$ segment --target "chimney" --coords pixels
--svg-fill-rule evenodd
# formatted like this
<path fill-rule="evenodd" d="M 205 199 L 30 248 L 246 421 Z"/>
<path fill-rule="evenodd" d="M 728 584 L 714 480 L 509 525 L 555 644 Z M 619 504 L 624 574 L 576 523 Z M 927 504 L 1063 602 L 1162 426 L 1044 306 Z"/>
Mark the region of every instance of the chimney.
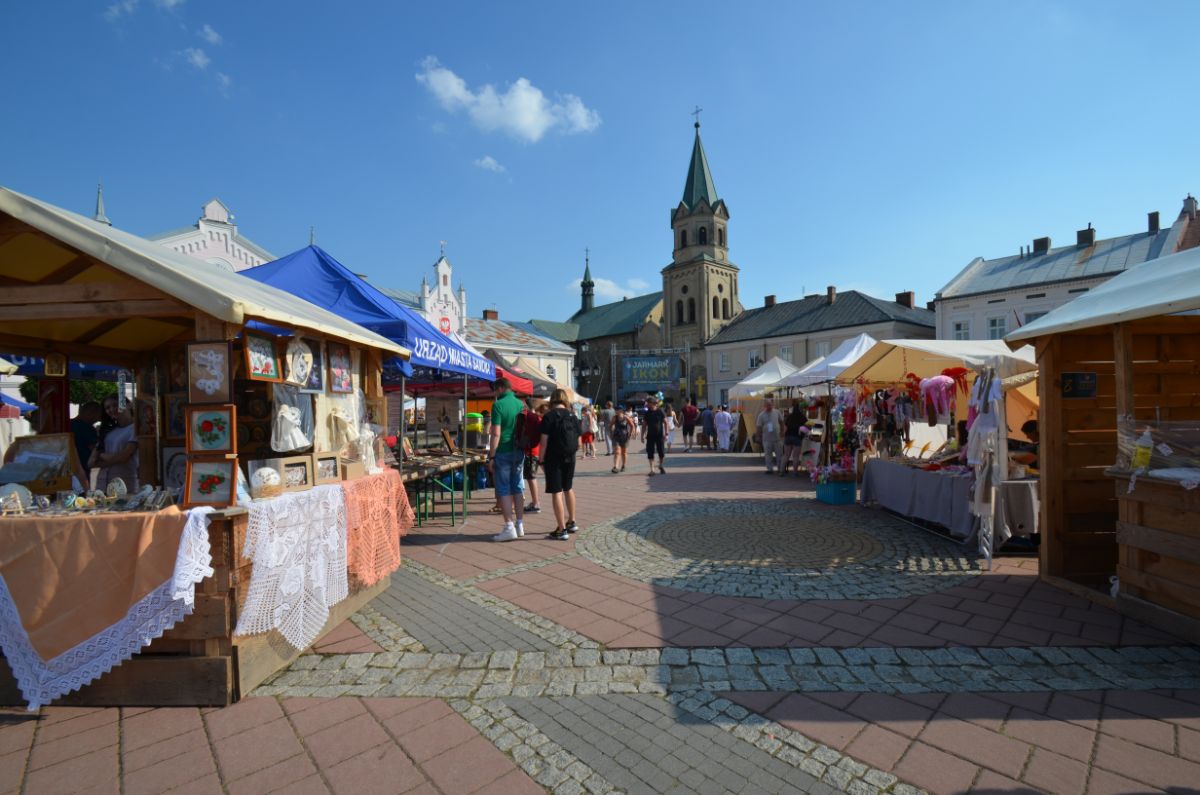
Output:
<path fill-rule="evenodd" d="M 914 307 L 915 303 L 915 293 L 911 291 L 896 293 L 895 302 L 899 305 L 910 309 Z"/>
<path fill-rule="evenodd" d="M 768 308 L 772 307 L 776 305 L 776 295 L 767 295 L 764 299 L 764 307 Z"/>
<path fill-rule="evenodd" d="M 1160 219 L 1158 211 L 1148 212 L 1148 233 L 1152 235 L 1157 234 L 1160 230 Z"/>
<path fill-rule="evenodd" d="M 926 305 L 926 309 L 929 311 L 936 311 L 936 300 L 929 300 Z"/>
<path fill-rule="evenodd" d="M 1086 229 L 1077 231 L 1077 247 L 1082 248 L 1094 246 L 1096 238 L 1096 231 L 1090 222 Z"/>
<path fill-rule="evenodd" d="M 1034 255 L 1043 254 L 1047 253 L 1051 246 L 1051 241 L 1050 237 L 1042 237 L 1033 240 L 1033 245 L 1031 253 Z"/>
<path fill-rule="evenodd" d="M 493 309 L 483 309 L 483 319 L 486 321 L 491 321 L 498 320 L 498 311 Z"/>
<path fill-rule="evenodd" d="M 835 302 L 837 294 L 836 287 L 831 285 L 827 287 L 827 303 L 831 305 Z"/>
<path fill-rule="evenodd" d="M 1186 215 L 1189 219 L 1194 220 L 1197 215 L 1197 201 L 1189 192 L 1183 203 L 1183 208 L 1180 215 Z"/>

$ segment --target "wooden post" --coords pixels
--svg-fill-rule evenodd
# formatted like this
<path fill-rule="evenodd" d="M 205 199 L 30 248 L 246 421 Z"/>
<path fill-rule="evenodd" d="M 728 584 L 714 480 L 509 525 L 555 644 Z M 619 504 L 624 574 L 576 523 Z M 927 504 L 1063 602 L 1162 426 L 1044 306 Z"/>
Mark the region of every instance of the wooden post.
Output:
<path fill-rule="evenodd" d="M 1118 421 L 1125 417 L 1133 417 L 1135 403 L 1134 392 L 1134 379 L 1132 330 L 1127 323 L 1118 323 L 1113 328 L 1115 390 L 1116 412 Z"/>
<path fill-rule="evenodd" d="M 1064 551 L 1061 536 L 1064 531 L 1064 506 L 1062 496 L 1065 485 L 1066 461 L 1065 427 L 1062 406 L 1061 375 L 1061 336 L 1055 335 L 1046 344 L 1039 357 L 1039 425 L 1040 447 L 1039 453 L 1041 517 L 1040 572 L 1042 576 L 1062 577 L 1065 568 Z"/>
<path fill-rule="evenodd" d="M 227 323 L 201 312 L 197 312 L 195 316 L 195 339 L 200 340 L 233 340 L 242 329 L 235 324 Z"/>

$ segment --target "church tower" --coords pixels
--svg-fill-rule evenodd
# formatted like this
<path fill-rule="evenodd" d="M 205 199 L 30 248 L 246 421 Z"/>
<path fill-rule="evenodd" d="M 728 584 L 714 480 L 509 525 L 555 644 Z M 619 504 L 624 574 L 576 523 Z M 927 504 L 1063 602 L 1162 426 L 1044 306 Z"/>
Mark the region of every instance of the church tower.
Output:
<path fill-rule="evenodd" d="M 585 270 L 581 284 L 581 313 L 585 313 L 594 309 L 594 282 L 590 273 L 590 266 L 589 257 L 585 252 Z"/>
<path fill-rule="evenodd" d="M 724 200 L 718 197 L 700 136 L 700 122 L 696 121 L 693 149 L 682 199 L 670 214 L 674 241 L 672 263 L 662 270 L 665 338 L 670 347 L 700 348 L 741 311 L 738 295 L 738 267 L 728 260 L 728 211 Z M 693 356 L 694 370 L 699 357 Z"/>

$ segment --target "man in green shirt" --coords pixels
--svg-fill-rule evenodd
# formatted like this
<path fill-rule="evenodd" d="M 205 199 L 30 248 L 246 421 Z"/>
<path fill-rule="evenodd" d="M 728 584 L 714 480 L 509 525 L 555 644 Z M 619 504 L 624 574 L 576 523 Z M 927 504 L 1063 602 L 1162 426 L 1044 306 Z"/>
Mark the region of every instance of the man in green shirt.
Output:
<path fill-rule="evenodd" d="M 523 516 L 524 510 L 522 473 L 524 454 L 524 449 L 516 444 L 515 436 L 518 423 L 523 421 L 522 413 L 525 407 L 512 391 L 511 383 L 505 377 L 499 377 L 494 384 L 495 399 L 491 409 L 491 426 L 488 455 L 488 464 L 504 520 L 504 526 L 501 532 L 493 537 L 493 541 L 511 541 L 524 536 Z"/>

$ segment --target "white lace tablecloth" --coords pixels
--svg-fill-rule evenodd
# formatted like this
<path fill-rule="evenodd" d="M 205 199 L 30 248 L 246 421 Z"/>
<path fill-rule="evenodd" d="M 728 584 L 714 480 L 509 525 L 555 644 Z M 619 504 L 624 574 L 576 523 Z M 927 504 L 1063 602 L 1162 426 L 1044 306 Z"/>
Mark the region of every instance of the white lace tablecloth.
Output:
<path fill-rule="evenodd" d="M 39 655 L 22 621 L 20 610 L 4 577 L 0 575 L 0 646 L 31 712 L 61 696 L 87 685 L 131 657 L 193 612 L 195 604 L 195 585 L 213 574 L 208 529 L 212 508 L 202 507 L 189 511 L 178 545 L 173 571 L 165 580 L 129 606 L 123 617 L 102 630 L 48 659 Z M 54 558 L 53 546 L 45 553 Z M 101 543 L 102 539 L 93 539 L 92 544 Z"/>
<path fill-rule="evenodd" d="M 348 596 L 347 557 L 347 526 L 344 494 L 340 485 L 327 485 L 300 492 L 290 492 L 271 499 L 256 501 L 250 505 L 244 556 L 254 562 L 248 594 L 241 610 L 235 634 L 248 635 L 277 630 L 295 648 L 303 650 L 315 640 L 329 617 L 329 608 Z"/>

